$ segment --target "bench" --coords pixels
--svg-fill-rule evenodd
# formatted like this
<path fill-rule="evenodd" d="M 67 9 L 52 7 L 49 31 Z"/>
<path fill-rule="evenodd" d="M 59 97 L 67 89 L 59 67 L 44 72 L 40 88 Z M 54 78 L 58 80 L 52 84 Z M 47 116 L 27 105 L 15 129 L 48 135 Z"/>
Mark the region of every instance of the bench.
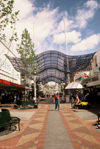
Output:
<path fill-rule="evenodd" d="M 89 108 L 89 103 L 85 101 L 80 101 L 77 105 L 76 102 L 74 102 L 70 105 L 72 105 L 72 108 L 77 108 L 81 109 L 85 108 Z"/>
<path fill-rule="evenodd" d="M 11 128 L 11 126 L 16 126 L 14 125 L 18 124 L 18 129 L 20 132 L 20 118 L 16 117 L 11 117 L 10 113 L 8 109 L 2 109 L 2 111 L 0 113 L 0 128 L 4 128 L 9 127 Z"/>
<path fill-rule="evenodd" d="M 20 108 L 21 105 L 23 108 L 28 108 L 29 106 L 35 108 L 39 107 L 38 106 L 38 104 L 37 104 L 32 100 L 20 100 L 22 101 L 18 101 L 17 104 Z"/>
<path fill-rule="evenodd" d="M 81 108 L 88 108 L 89 106 L 88 102 L 84 101 L 83 101 L 79 102 L 80 109 Z"/>

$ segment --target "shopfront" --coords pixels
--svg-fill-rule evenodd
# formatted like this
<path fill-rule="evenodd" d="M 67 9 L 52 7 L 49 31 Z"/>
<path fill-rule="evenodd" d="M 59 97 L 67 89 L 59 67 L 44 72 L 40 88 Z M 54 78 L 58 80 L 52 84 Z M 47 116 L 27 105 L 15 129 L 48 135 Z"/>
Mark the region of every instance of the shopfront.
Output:
<path fill-rule="evenodd" d="M 14 102 L 15 95 L 17 96 L 21 95 L 21 92 L 25 90 L 25 86 L 21 85 L 21 76 L 20 72 L 16 71 L 12 64 L 11 63 L 6 56 L 7 55 L 1 54 L 0 57 L 0 103 L 10 103 Z"/>

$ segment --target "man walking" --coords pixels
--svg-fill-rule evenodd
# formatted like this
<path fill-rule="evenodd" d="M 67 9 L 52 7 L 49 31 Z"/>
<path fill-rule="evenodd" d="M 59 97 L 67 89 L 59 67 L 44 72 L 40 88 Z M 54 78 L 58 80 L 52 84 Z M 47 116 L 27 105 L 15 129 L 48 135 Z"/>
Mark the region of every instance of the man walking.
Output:
<path fill-rule="evenodd" d="M 55 100 L 55 111 L 58 107 L 58 111 L 60 108 L 60 102 L 59 97 L 59 93 L 58 93 L 54 96 Z"/>

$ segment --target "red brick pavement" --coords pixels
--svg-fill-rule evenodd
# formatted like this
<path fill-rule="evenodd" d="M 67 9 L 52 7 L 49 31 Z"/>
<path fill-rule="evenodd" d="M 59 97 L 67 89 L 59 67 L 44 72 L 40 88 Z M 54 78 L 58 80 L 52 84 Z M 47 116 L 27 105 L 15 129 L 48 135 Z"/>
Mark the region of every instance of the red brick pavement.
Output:
<path fill-rule="evenodd" d="M 31 111 L 33 110 L 35 113 L 29 120 L 21 121 L 21 131 L 18 131 L 12 134 L 10 134 L 10 136 L 1 137 L 0 140 L 0 149 L 40 149 L 44 149 L 45 138 L 48 119 L 48 117 L 49 105 L 45 104 L 40 104 L 38 109 L 30 109 Z M 74 149 L 99 149 L 100 147 L 100 132 L 97 132 L 93 127 L 93 125 L 94 121 L 87 121 L 80 118 L 75 114 L 72 109 L 67 106 L 67 104 L 62 104 L 61 107 L 60 114 L 64 123 L 66 130 L 72 143 Z M 9 109 L 13 111 L 15 110 L 13 109 Z M 27 112 L 28 110 L 29 109 L 24 110 Z"/>
<path fill-rule="evenodd" d="M 21 121 L 21 131 L 17 131 L 16 133 L 12 134 L 9 136 L 1 137 L 0 140 L 0 149 L 23 149 L 21 148 L 28 149 L 43 149 L 44 147 L 45 137 L 47 124 L 48 116 L 49 106 L 47 105 L 39 105 L 39 108 L 38 109 L 34 109 L 35 114 L 28 120 L 26 121 Z M 27 108 L 25 111 L 28 110 Z M 14 109 L 9 109 L 12 110 Z"/>
<path fill-rule="evenodd" d="M 93 124 L 95 120 L 91 123 L 87 121 L 82 119 L 75 114 L 76 113 L 72 111 L 74 110 L 65 105 L 61 105 L 61 107 L 60 114 L 64 123 L 66 130 L 67 131 L 71 141 L 74 149 L 100 149 L 100 132 L 98 132 L 93 128 Z"/>

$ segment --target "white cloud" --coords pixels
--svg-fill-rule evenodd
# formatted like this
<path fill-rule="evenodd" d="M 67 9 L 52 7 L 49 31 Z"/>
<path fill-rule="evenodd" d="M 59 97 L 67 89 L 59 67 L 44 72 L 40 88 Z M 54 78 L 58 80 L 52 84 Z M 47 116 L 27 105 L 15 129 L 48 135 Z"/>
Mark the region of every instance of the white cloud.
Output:
<path fill-rule="evenodd" d="M 73 20 L 69 20 L 67 17 L 63 19 L 58 23 L 57 33 L 58 31 L 58 33 L 64 31 L 69 31 L 70 30 L 73 23 Z"/>
<path fill-rule="evenodd" d="M 81 28 L 85 28 L 88 22 L 88 20 L 92 19 L 94 16 L 96 11 L 99 7 L 99 3 L 98 5 L 97 1 L 93 0 L 89 0 L 84 4 L 84 8 L 80 9 L 77 10 L 77 14 L 75 19 L 76 21 L 77 27 Z"/>
<path fill-rule="evenodd" d="M 32 4 L 29 0 L 15 0 L 15 8 L 13 9 L 18 10 L 20 10 L 19 16 L 19 20 L 16 25 L 16 29 L 18 34 L 19 40 L 21 37 L 22 31 L 26 28 L 27 28 L 30 34 L 32 39 L 35 44 L 35 49 L 39 49 L 35 51 L 39 53 L 43 51 L 43 45 L 42 45 L 45 39 L 51 35 L 54 31 L 55 26 L 57 19 L 56 21 L 56 17 L 57 9 L 50 10 L 49 7 L 42 9 L 36 13 L 34 15 L 33 11 L 38 9 L 33 5 Z"/>
<path fill-rule="evenodd" d="M 84 4 L 87 8 L 88 7 L 92 9 L 95 9 L 99 7 L 99 5 L 96 0 L 89 0 Z"/>
<path fill-rule="evenodd" d="M 39 42 L 44 40 L 44 39 L 52 34 L 54 29 L 56 18 L 55 19 L 56 9 L 52 11 L 48 10 L 49 9 L 45 9 L 43 10 L 40 12 L 39 11 L 35 17 L 34 15 L 33 21 L 34 31 L 34 35 L 37 40 L 39 40 Z"/>
<path fill-rule="evenodd" d="M 94 16 L 94 12 L 90 10 L 86 11 L 87 10 L 78 10 L 78 15 L 76 17 L 76 21 L 79 28 L 83 28 L 86 27 L 87 23 L 88 20 Z"/>
<path fill-rule="evenodd" d="M 72 52 L 79 51 L 91 50 L 92 49 L 96 47 L 94 46 L 97 46 L 100 41 L 100 34 L 95 34 L 87 38 L 76 44 L 72 46 L 71 50 Z"/>
<path fill-rule="evenodd" d="M 53 11 L 47 10 L 49 9 L 46 9 L 42 10 L 43 11 L 37 13 L 37 15 L 33 17 L 33 40 L 35 44 L 35 48 L 37 49 L 36 52 L 39 53 L 45 50 L 47 50 L 48 46 L 47 44 L 46 41 L 48 37 L 49 39 L 49 36 L 53 34 L 55 27 L 56 22 L 56 18 L 55 15 L 57 10 L 55 8 Z M 45 46 L 46 44 L 47 46 Z"/>
<path fill-rule="evenodd" d="M 19 39 L 21 38 L 22 31 L 26 28 L 27 28 L 30 34 L 32 39 L 35 44 L 36 53 L 39 53 L 45 50 L 56 50 L 56 48 L 55 44 L 61 44 L 65 43 L 65 36 L 64 29 L 66 33 L 66 43 L 69 44 L 67 43 L 75 44 L 75 46 L 73 45 L 71 50 L 75 50 L 76 48 L 76 51 L 80 49 L 81 50 L 79 51 L 86 49 L 86 46 L 83 46 L 85 41 L 85 40 L 81 41 L 82 35 L 81 32 L 76 31 L 75 28 L 75 24 L 77 29 L 86 27 L 87 24 L 89 19 L 93 18 L 94 15 L 96 10 L 99 8 L 99 5 L 96 0 L 88 0 L 83 6 L 85 7 L 82 9 L 78 9 L 77 12 L 77 16 L 72 20 L 67 11 L 61 14 L 58 12 L 58 8 L 54 9 L 50 9 L 50 7 L 47 7 L 37 11 L 37 9 L 34 4 L 34 0 L 33 3 L 33 4 L 28 0 L 15 0 L 14 10 L 20 10 L 19 16 L 19 20 L 16 25 L 16 27 Z M 90 44 L 91 47 L 95 48 L 95 46 L 98 42 L 99 38 L 98 40 L 97 35 L 95 35 L 95 44 Z M 14 43 L 11 50 L 17 49 L 16 48 L 16 44 Z M 10 35 L 11 32 L 8 28 L 7 31 L 7 35 Z M 61 21 L 59 22 L 58 23 L 58 19 L 60 16 Z M 65 29 L 64 26 L 64 21 L 65 23 Z M 79 46 L 83 48 L 79 48 L 78 44 Z M 63 17 L 61 20 L 61 16 Z M 73 28 L 74 26 L 74 30 L 72 30 Z M 80 40 L 81 42 L 79 45 Z M 61 15 L 64 14 L 66 15 Z M 34 12 L 35 10 L 35 14 Z"/>
<path fill-rule="evenodd" d="M 14 6 L 14 10 L 17 11 L 19 10 L 20 11 L 19 15 L 19 19 L 22 20 L 23 18 L 23 20 L 27 19 L 31 14 L 32 16 L 33 11 L 35 8 L 29 0 L 15 0 Z"/>
<path fill-rule="evenodd" d="M 31 35 L 31 39 L 33 35 L 33 12 L 35 9 L 35 8 L 32 3 L 28 0 L 15 0 L 14 8 L 15 10 L 19 10 L 19 16 L 18 14 L 19 21 L 17 21 L 16 25 L 16 29 L 18 34 L 19 40 L 21 37 L 22 32 L 26 27 L 27 29 Z"/>
<path fill-rule="evenodd" d="M 81 39 L 81 33 L 74 30 L 71 32 L 62 33 L 54 35 L 54 41 L 53 39 L 54 43 L 62 43 L 60 44 L 65 43 L 65 39 L 66 39 L 66 43 L 76 43 L 80 41 Z"/>

